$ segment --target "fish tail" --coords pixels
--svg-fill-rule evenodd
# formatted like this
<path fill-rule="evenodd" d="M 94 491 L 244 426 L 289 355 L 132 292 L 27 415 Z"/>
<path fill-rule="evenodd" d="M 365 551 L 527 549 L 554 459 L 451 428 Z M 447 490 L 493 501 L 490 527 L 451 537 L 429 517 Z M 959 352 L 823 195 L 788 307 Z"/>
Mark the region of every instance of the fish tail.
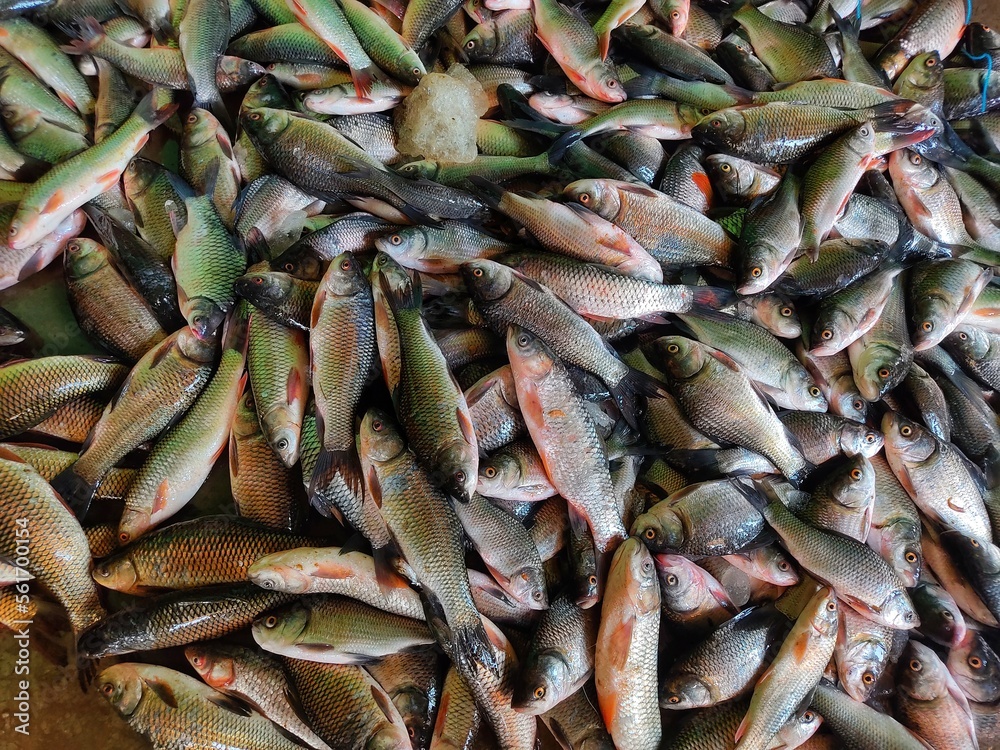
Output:
<path fill-rule="evenodd" d="M 384 78 L 384 73 L 373 64 L 365 68 L 351 68 L 350 72 L 357 96 L 362 99 L 369 99 L 372 89 L 375 80 Z"/>
<path fill-rule="evenodd" d="M 697 286 L 699 287 L 692 287 L 692 309 L 696 311 L 703 310 L 717 310 L 725 308 L 737 301 L 735 293 L 725 289 L 717 287 Z"/>
<path fill-rule="evenodd" d="M 503 188 L 478 175 L 471 175 L 466 179 L 472 187 L 475 194 L 491 206 L 495 208 L 499 204 L 504 192 Z"/>
<path fill-rule="evenodd" d="M 74 464 L 64 470 L 52 480 L 51 485 L 54 490 L 78 519 L 82 520 L 86 515 L 92 500 L 96 493 L 99 483 L 91 483 L 76 473 Z"/>
<path fill-rule="evenodd" d="M 581 131 L 577 130 L 570 130 L 557 138 L 553 143 L 549 150 L 550 156 L 550 161 L 559 162 L 563 159 L 567 151 L 575 144 L 582 139 L 583 135 Z"/>
<path fill-rule="evenodd" d="M 394 542 L 389 542 L 388 544 L 372 549 L 376 578 L 379 588 L 387 597 L 393 589 L 408 588 L 410 583 L 403 577 L 399 571 L 402 558 L 401 553 Z"/>
<path fill-rule="evenodd" d="M 87 16 L 71 27 L 69 26 L 63 29 L 67 35 L 73 37 L 68 44 L 61 47 L 62 51 L 68 54 L 75 55 L 87 54 L 103 40 L 106 35 L 104 29 L 94 17 Z"/>
<path fill-rule="evenodd" d="M 640 407 L 637 402 L 638 396 L 659 397 L 669 395 L 666 385 L 658 380 L 640 371 L 629 368 L 623 377 L 613 386 L 609 385 L 609 391 L 614 398 L 621 412 L 622 416 L 631 427 L 638 429 Z"/>
<path fill-rule="evenodd" d="M 606 60 L 608 55 L 611 37 L 611 28 L 602 28 L 598 34 L 599 53 L 601 61 Z"/>
<path fill-rule="evenodd" d="M 253 227 L 241 241 L 244 249 L 251 257 L 258 260 L 267 260 L 271 258 L 270 248 L 267 239 L 261 230 L 257 227 Z"/>
<path fill-rule="evenodd" d="M 493 646 L 480 618 L 477 613 L 475 621 L 452 628 L 451 646 L 453 651 L 452 658 L 468 673 L 478 665 L 488 670 L 495 675 L 499 675 L 499 662 Z"/>
<path fill-rule="evenodd" d="M 713 477 L 721 474 L 719 462 L 719 449 L 708 448 L 706 449 L 676 449 L 669 452 L 665 458 L 668 464 L 680 467 L 684 473 L 694 477 Z"/>
<path fill-rule="evenodd" d="M 160 125 L 179 109 L 171 91 L 161 87 L 156 87 L 151 90 L 140 102 L 136 107 L 134 114 L 152 125 Z"/>
<path fill-rule="evenodd" d="M 337 492 L 331 489 L 337 484 L 343 484 L 347 491 L 359 498 L 364 497 L 364 484 L 361 467 L 353 450 L 331 450 L 323 449 L 320 453 L 311 479 L 309 493 L 311 498 L 321 497 L 336 505 Z"/>

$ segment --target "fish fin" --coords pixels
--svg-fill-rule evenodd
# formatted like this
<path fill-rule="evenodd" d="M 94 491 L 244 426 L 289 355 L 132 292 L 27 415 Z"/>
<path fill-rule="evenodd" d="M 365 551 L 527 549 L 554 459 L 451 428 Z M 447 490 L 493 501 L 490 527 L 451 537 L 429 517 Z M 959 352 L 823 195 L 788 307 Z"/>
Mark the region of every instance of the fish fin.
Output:
<path fill-rule="evenodd" d="M 263 233 L 258 227 L 252 227 L 242 241 L 243 247 L 257 262 L 261 261 L 270 260 L 271 256 L 268 240 Z"/>
<path fill-rule="evenodd" d="M 167 500 L 170 495 L 170 489 L 169 478 L 164 478 L 158 487 L 153 501 L 153 505 L 150 514 L 162 511 L 167 507 Z"/>
<path fill-rule="evenodd" d="M 561 162 L 570 148 L 582 139 L 583 135 L 582 131 L 574 129 L 565 132 L 555 140 L 549 149 L 549 154 L 550 162 L 557 163 Z"/>
<path fill-rule="evenodd" d="M 608 55 L 611 36 L 611 29 L 607 28 L 602 30 L 598 36 L 599 54 L 601 62 L 602 61 L 606 60 Z"/>
<path fill-rule="evenodd" d="M 394 717 L 399 714 L 385 690 L 379 684 L 375 683 L 371 685 L 371 694 L 373 699 L 387 721 L 394 723 Z"/>
<path fill-rule="evenodd" d="M 214 115 L 223 129 L 228 133 L 236 133 L 236 126 L 223 101 L 220 93 L 215 90 L 211 99 L 200 103 L 196 102 L 195 106 L 207 109 Z M 231 146 L 227 142 L 229 152 L 228 156 L 232 159 L 232 151 Z"/>
<path fill-rule="evenodd" d="M 462 409 L 460 405 L 456 409 L 456 418 L 464 439 L 470 445 L 477 445 L 477 440 L 473 423 L 467 409 Z"/>
<path fill-rule="evenodd" d="M 105 31 L 97 19 L 91 16 L 87 16 L 73 24 L 64 24 L 62 29 L 68 36 L 73 37 L 68 44 L 60 47 L 61 51 L 71 55 L 82 55 L 87 54 L 100 43 L 105 36 Z"/>
<path fill-rule="evenodd" d="M 363 69 L 351 68 L 350 72 L 357 96 L 361 99 L 368 100 L 371 92 L 374 81 L 382 76 L 375 72 L 377 70 L 373 65 Z"/>
<path fill-rule="evenodd" d="M 369 494 L 375 503 L 377 507 L 381 508 L 383 499 L 383 495 L 381 485 L 376 470 L 370 466 L 365 476 L 366 484 Z"/>
<path fill-rule="evenodd" d="M 623 417 L 633 429 L 639 429 L 639 409 L 636 400 L 639 395 L 650 397 L 661 397 L 669 394 L 665 385 L 653 377 L 629 367 L 622 379 L 613 386 L 607 383 L 608 389 L 619 408 Z"/>
<path fill-rule="evenodd" d="M 148 123 L 158 125 L 164 122 L 177 111 L 179 106 L 173 99 L 172 93 L 167 89 L 155 87 L 142 99 L 136 107 L 133 114 Z"/>
<path fill-rule="evenodd" d="M 409 588 L 409 583 L 399 572 L 399 562 L 401 555 L 395 543 L 391 541 L 389 544 L 373 549 L 373 556 L 377 583 L 381 592 L 388 597 L 394 589 Z"/>
<path fill-rule="evenodd" d="M 54 478 L 51 483 L 52 488 L 59 496 L 69 509 L 73 512 L 77 519 L 81 520 L 85 517 L 98 488 L 98 484 L 91 484 L 76 473 L 74 463 Z"/>
<path fill-rule="evenodd" d="M 717 287 L 697 286 L 690 287 L 693 296 L 692 307 L 693 312 L 704 314 L 709 311 L 716 311 L 729 306 L 736 301 L 737 295 L 732 291 Z"/>
<path fill-rule="evenodd" d="M 420 288 L 419 275 L 415 276 L 410 284 L 404 285 L 397 290 L 392 288 L 386 278 L 380 274 L 379 279 L 379 286 L 395 319 L 404 310 L 419 309 L 421 302 L 422 293 L 418 292 Z"/>
<path fill-rule="evenodd" d="M 467 177 L 467 181 L 473 188 L 473 192 L 493 208 L 497 207 L 506 190 L 478 175 L 471 175 Z"/>
<path fill-rule="evenodd" d="M 97 674 L 98 670 L 99 661 L 76 652 L 74 660 L 76 667 L 77 679 L 82 691 L 86 693 Z M 44 643 L 48 641 L 43 635 L 42 637 Z M 38 648 L 38 646 L 33 643 L 33 647 Z"/>
<path fill-rule="evenodd" d="M 252 715 L 252 710 L 247 704 L 231 695 L 217 692 L 207 697 L 210 702 L 225 710 L 242 717 L 248 717 Z"/>
<path fill-rule="evenodd" d="M 170 685 L 157 678 L 149 677 L 143 677 L 142 680 L 145 686 L 154 694 L 166 705 L 172 708 L 178 708 L 178 703 L 173 690 Z"/>

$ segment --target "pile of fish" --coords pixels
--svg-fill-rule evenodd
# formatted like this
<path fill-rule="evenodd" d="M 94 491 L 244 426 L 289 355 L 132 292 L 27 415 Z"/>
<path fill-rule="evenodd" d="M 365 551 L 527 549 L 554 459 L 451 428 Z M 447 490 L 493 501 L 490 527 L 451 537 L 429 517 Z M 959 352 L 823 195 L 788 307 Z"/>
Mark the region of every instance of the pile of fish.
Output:
<path fill-rule="evenodd" d="M 29 323 L 0 309 L 0 623 L 19 633 L 29 620 L 35 657 L 66 662 L 155 748 L 350 749 L 536 747 L 698 750 L 1000 748 L 1000 284 L 1000 71 L 1000 34 L 971 20 L 964 0 L 610 0 L 570 8 L 555 0 L 9 0 L 0 0 L 0 224 L 1 299 Z M 79 331 L 54 350 L 39 285 L 20 282 L 55 261 Z"/>

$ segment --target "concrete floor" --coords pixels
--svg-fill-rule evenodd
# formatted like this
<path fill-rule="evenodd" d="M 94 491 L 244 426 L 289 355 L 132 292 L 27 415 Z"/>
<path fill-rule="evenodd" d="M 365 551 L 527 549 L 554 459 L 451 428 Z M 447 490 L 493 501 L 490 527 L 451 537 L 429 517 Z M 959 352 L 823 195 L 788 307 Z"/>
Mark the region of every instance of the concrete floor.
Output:
<path fill-rule="evenodd" d="M 131 731 L 125 723 L 93 689 L 86 695 L 81 692 L 72 669 L 56 667 L 40 654 L 34 653 L 31 662 L 31 707 L 30 736 L 24 737 L 14 731 L 15 722 L 11 697 L 17 693 L 12 667 L 16 653 L 16 646 L 8 635 L 0 635 L 0 750 L 149 750 L 149 743 Z M 55 330 L 64 332 L 73 327 L 64 300 L 60 299 L 57 268 L 53 268 L 22 286 L 32 289 L 30 305 L 22 294 L 0 293 L 0 303 L 32 324 L 36 330 Z M 982 0 L 974 3 L 973 19 L 1000 28 L 1000 0 Z M 72 330 L 71 337 L 55 343 L 61 353 L 82 353 L 88 349 Z M 39 318 L 38 309 L 57 309 L 59 324 L 48 326 Z"/>

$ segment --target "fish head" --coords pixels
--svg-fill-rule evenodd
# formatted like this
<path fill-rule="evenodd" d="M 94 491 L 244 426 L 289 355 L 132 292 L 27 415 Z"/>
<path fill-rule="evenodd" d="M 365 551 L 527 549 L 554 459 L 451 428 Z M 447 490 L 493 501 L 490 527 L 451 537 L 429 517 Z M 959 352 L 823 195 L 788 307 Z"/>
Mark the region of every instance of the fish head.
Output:
<path fill-rule="evenodd" d="M 975 57 L 985 53 L 1000 49 L 1000 33 L 988 26 L 978 22 L 972 22 L 966 28 L 966 36 L 969 47 L 969 54 Z"/>
<path fill-rule="evenodd" d="M 557 648 L 550 648 L 541 651 L 529 658 L 514 688 L 512 707 L 519 712 L 533 715 L 537 715 L 549 710 L 566 697 L 573 680 L 573 672 L 565 654 Z"/>
<path fill-rule="evenodd" d="M 1000 698 L 1000 658 L 985 640 L 979 632 L 972 630 L 967 630 L 964 638 L 950 649 L 947 659 L 947 667 L 964 694 L 973 702 L 995 704 Z"/>
<path fill-rule="evenodd" d="M 369 284 L 362 265 L 351 251 L 344 251 L 332 260 L 320 285 L 320 290 L 337 297 L 350 297 L 370 289 Z"/>
<path fill-rule="evenodd" d="M 593 113 L 579 106 L 576 98 L 568 94 L 551 93 L 542 91 L 531 95 L 528 101 L 530 107 L 547 118 L 565 124 L 579 124 L 589 118 Z"/>
<path fill-rule="evenodd" d="M 883 642 L 870 638 L 865 632 L 857 633 L 849 640 L 845 640 L 845 628 L 841 627 L 838 636 L 841 648 L 837 658 L 837 665 L 839 681 L 849 695 L 861 703 L 868 699 L 879 680 L 889 660 L 889 655 Z"/>
<path fill-rule="evenodd" d="M 388 712 L 383 708 L 384 713 L 389 720 L 376 724 L 373 731 L 364 744 L 364 750 L 409 750 L 411 743 L 407 729 L 399 720 L 398 712 Z M 381 707 L 381 702 L 377 701 Z"/>
<path fill-rule="evenodd" d="M 947 671 L 940 659 L 931 648 L 915 640 L 910 640 L 900 658 L 897 674 L 897 690 L 906 695 L 910 700 L 918 702 L 930 702 L 948 694 L 947 681 Z"/>
<path fill-rule="evenodd" d="M 403 82 L 414 86 L 418 84 L 423 76 L 426 75 L 426 67 L 416 51 L 412 50 L 408 50 L 398 57 L 399 63 L 399 70 L 397 75 Z"/>
<path fill-rule="evenodd" d="M 546 610 L 549 605 L 544 573 L 540 568 L 533 566 L 527 566 L 514 572 L 509 579 L 507 584 L 512 595 L 530 609 L 537 610 Z"/>
<path fill-rule="evenodd" d="M 324 88 L 319 88 L 306 92 L 296 92 L 296 96 L 301 96 L 301 100 L 306 109 L 317 111 L 329 111 L 325 109 L 316 109 L 338 105 L 345 100 L 355 99 L 355 91 L 352 83 L 349 89 L 341 85 L 336 85 Z"/>
<path fill-rule="evenodd" d="M 616 568 L 619 575 L 627 576 L 625 587 L 630 604 L 637 612 L 650 612 L 660 607 L 660 588 L 657 566 L 652 555 L 642 542 L 634 537 L 628 537 L 616 551 L 612 562 L 609 577 L 615 575 Z M 611 584 L 609 579 L 608 588 Z"/>
<path fill-rule="evenodd" d="M 867 419 L 868 403 L 860 394 L 852 376 L 848 374 L 831 382 L 830 391 L 827 397 L 832 412 L 838 415 L 857 422 L 862 423 Z"/>
<path fill-rule="evenodd" d="M 937 184 L 940 176 L 933 164 L 916 152 L 909 149 L 899 149 L 889 154 L 889 169 L 893 184 L 908 187 L 919 191 L 930 190 Z"/>
<path fill-rule="evenodd" d="M 684 612 L 695 608 L 704 597 L 705 584 L 694 563 L 679 555 L 663 554 L 656 554 L 654 559 L 664 606 L 674 611 Z"/>
<path fill-rule="evenodd" d="M 684 543 L 685 536 L 683 522 L 676 512 L 664 502 L 659 502 L 647 512 L 640 515 L 634 521 L 630 534 L 639 539 L 653 552 L 664 552 L 670 549 L 676 549 Z"/>
<path fill-rule="evenodd" d="M 889 411 L 883 417 L 881 426 L 885 441 L 887 458 L 897 457 L 906 463 L 918 463 L 927 459 L 937 449 L 937 440 L 929 430 L 895 412 Z"/>
<path fill-rule="evenodd" d="M 746 120 L 742 112 L 734 108 L 728 108 L 713 113 L 701 119 L 692 129 L 691 133 L 694 140 L 702 145 L 717 149 L 723 149 L 741 140 L 745 135 L 747 128 Z"/>
<path fill-rule="evenodd" d="M 67 242 L 64 253 L 64 268 L 70 278 L 81 279 L 108 265 L 107 252 L 101 245 L 93 240 L 85 238 L 74 238 Z"/>
<path fill-rule="evenodd" d="M 920 351 L 930 348 L 940 341 L 942 333 L 945 333 L 954 321 L 955 309 L 951 301 L 937 296 L 929 295 L 917 302 L 913 316 L 912 339 L 915 350 Z"/>
<path fill-rule="evenodd" d="M 190 110 L 184 121 L 182 140 L 182 148 L 189 149 L 196 148 L 216 139 L 221 127 L 218 121 L 212 113 L 205 109 L 195 107 Z"/>
<path fill-rule="evenodd" d="M 781 274 L 784 264 L 783 260 L 787 254 L 784 250 L 777 248 L 765 238 L 759 238 L 746 244 L 739 260 L 739 278 L 737 292 L 743 295 L 757 294 L 766 290 L 773 285 Z"/>
<path fill-rule="evenodd" d="M 306 593 L 310 588 L 313 581 L 299 566 L 287 565 L 268 559 L 274 556 L 258 559 L 248 570 L 248 579 L 263 589 L 299 594 Z"/>
<path fill-rule="evenodd" d="M 282 108 L 287 102 L 287 97 L 281 84 L 275 76 L 269 74 L 261 77 L 250 85 L 241 103 L 240 112 L 241 117 L 250 110 L 266 107 Z"/>
<path fill-rule="evenodd" d="M 706 681 L 694 674 L 683 673 L 669 678 L 662 683 L 660 691 L 660 706 L 665 709 L 676 710 L 682 710 L 713 705 L 716 700 L 710 685 Z"/>
<path fill-rule="evenodd" d="M 860 423 L 845 422 L 839 432 L 839 444 L 842 451 L 847 455 L 863 455 L 870 458 L 880 451 L 884 443 L 884 439 L 881 433 Z"/>
<path fill-rule="evenodd" d="M 826 412 L 828 408 L 828 403 L 820 388 L 802 365 L 796 361 L 790 364 L 782 376 L 783 389 L 790 400 L 793 407 L 798 410 L 816 412 Z"/>
<path fill-rule="evenodd" d="M 980 579 L 1000 577 L 1000 549 L 989 541 L 969 536 L 957 531 L 950 529 L 940 534 L 940 540 L 951 553 L 958 559 L 963 559 L 966 565 L 974 570 Z"/>
<path fill-rule="evenodd" d="M 222 690 L 233 685 L 236 679 L 236 669 L 234 659 L 224 653 L 214 651 L 211 647 L 204 644 L 193 644 L 186 647 L 184 653 L 188 661 L 206 684 L 218 690 Z"/>
<path fill-rule="evenodd" d="M 426 692 L 414 686 L 406 686 L 393 694 L 393 703 L 401 716 L 411 743 L 415 747 L 422 748 L 428 746 L 433 725 L 428 696 Z"/>
<path fill-rule="evenodd" d="M 881 618 L 892 627 L 899 630 L 908 630 L 920 626 L 920 619 L 905 589 L 900 585 L 897 589 L 893 590 L 881 606 Z"/>
<path fill-rule="evenodd" d="M 212 300 L 204 297 L 188 299 L 185 312 L 189 326 L 187 330 L 200 340 L 214 340 L 217 333 L 225 319 L 225 312 Z"/>
<path fill-rule="evenodd" d="M 546 344 L 539 338 L 527 330 L 517 325 L 509 325 L 507 335 L 507 349 L 512 369 L 517 380 L 524 379 L 531 381 L 538 381 L 544 379 L 551 372 L 555 362 L 554 356 Z"/>
<path fill-rule="evenodd" d="M 294 466 L 299 456 L 301 435 L 297 423 L 289 413 L 289 409 L 281 408 L 272 410 L 264 416 L 263 421 L 269 445 L 285 466 L 290 467 Z"/>
<path fill-rule="evenodd" d="M 118 525 L 117 540 L 120 545 L 125 545 L 138 538 L 152 527 L 152 521 L 150 512 L 125 507 Z"/>
<path fill-rule="evenodd" d="M 741 301 L 747 303 L 753 310 L 754 317 L 761 325 L 780 338 L 798 338 L 802 332 L 801 323 L 794 303 L 782 294 L 771 292 L 760 294 Z M 740 294 L 744 294 L 743 290 L 738 290 Z"/>
<path fill-rule="evenodd" d="M 495 24 L 487 23 L 481 23 L 474 28 L 465 38 L 462 43 L 462 47 L 470 60 L 478 60 L 490 57 L 494 54 L 498 43 L 498 36 Z"/>
<path fill-rule="evenodd" d="M 267 646 L 281 645 L 286 646 L 298 644 L 300 638 L 308 628 L 310 617 L 310 611 L 307 606 L 299 602 L 295 602 L 287 607 L 275 612 L 267 613 L 256 619 L 252 626 L 252 634 L 256 642 L 267 650 Z"/>
<path fill-rule="evenodd" d="M 431 160 L 424 159 L 407 163 L 395 168 L 398 173 L 409 179 L 426 179 L 431 180 L 435 179 L 440 167 L 438 162 Z M 375 243 L 378 248 L 384 252 L 391 252 L 388 248 L 379 245 L 380 238 Z"/>
<path fill-rule="evenodd" d="M 159 166 L 148 160 L 135 156 L 129 163 L 123 173 L 123 179 L 126 194 L 134 198 L 143 194 L 149 189 L 159 172 Z"/>
<path fill-rule="evenodd" d="M 259 107 L 246 110 L 240 117 L 240 125 L 249 134 L 251 138 L 263 142 L 272 141 L 278 138 L 292 123 L 293 115 L 285 110 L 267 107 Z"/>
<path fill-rule="evenodd" d="M 839 469 L 830 481 L 831 496 L 844 507 L 860 509 L 870 504 L 874 498 L 875 488 L 875 471 L 869 459 L 863 453 L 852 457 Z"/>
<path fill-rule="evenodd" d="M 499 453 L 487 459 L 481 460 L 479 466 L 479 479 L 477 487 L 477 491 L 488 497 L 496 497 L 506 495 L 509 490 L 521 486 L 524 474 L 523 475 L 521 464 L 515 455 L 508 453 Z"/>
<path fill-rule="evenodd" d="M 99 565 L 95 566 L 92 573 L 94 580 L 103 587 L 122 592 L 135 592 L 139 576 L 135 566 L 129 554 L 125 553 L 105 561 Z"/>
<path fill-rule="evenodd" d="M 376 239 L 374 244 L 378 250 L 399 261 L 404 258 L 420 259 L 424 256 L 428 243 L 427 229 L 417 226 L 402 227 L 393 233 Z M 422 165 L 433 165 L 433 175 L 423 172 L 412 175 L 432 179 L 437 169 L 436 162 L 422 161 L 411 163 L 402 168 L 401 171 L 411 167 L 423 170 Z"/>
<path fill-rule="evenodd" d="M 877 344 L 864 348 L 857 360 L 855 383 L 862 396 L 871 403 L 877 402 L 889 391 L 896 387 L 905 377 L 910 368 L 910 358 L 905 355 L 901 348 L 886 344 Z"/>
<path fill-rule="evenodd" d="M 776 741 L 777 747 L 792 748 L 801 746 L 816 733 L 823 721 L 823 717 L 816 711 L 810 707 L 803 707 L 798 712 L 782 725 L 772 741 L 772 747 Z"/>
<path fill-rule="evenodd" d="M 609 181 L 600 179 L 584 179 L 575 181 L 567 185 L 563 191 L 563 196 L 581 205 L 608 220 L 618 215 L 622 206 L 621 194 Z"/>
<path fill-rule="evenodd" d="M 607 60 L 593 66 L 585 75 L 585 84 L 580 87 L 590 96 L 611 104 L 623 102 L 628 97 L 625 90 L 618 78 L 616 70 Z"/>
<path fill-rule="evenodd" d="M 663 22 L 665 27 L 673 36 L 680 37 L 682 36 L 687 26 L 689 17 L 690 3 L 683 0 L 665 0 L 657 4 L 659 9 L 657 15 Z"/>
<path fill-rule="evenodd" d="M 846 310 L 840 307 L 836 307 L 822 311 L 818 316 L 810 334 L 810 354 L 817 356 L 829 356 L 845 349 L 857 327 L 857 323 L 854 316 L 859 311 L 855 309 Z"/>
<path fill-rule="evenodd" d="M 379 464 L 390 461 L 400 455 L 406 448 L 405 442 L 397 426 L 385 411 L 373 408 L 368 410 L 362 420 L 360 434 L 360 445 L 362 457 Z"/>
<path fill-rule="evenodd" d="M 982 362 L 990 352 L 990 341 L 985 332 L 973 326 L 959 326 L 943 340 L 944 348 L 954 355 L 975 362 Z"/>
<path fill-rule="evenodd" d="M 756 578 L 781 586 L 792 586 L 799 582 L 800 576 L 795 566 L 789 556 L 774 544 L 753 549 L 741 554 L 747 561 L 745 569 L 748 574 Z"/>
<path fill-rule="evenodd" d="M 128 717 L 135 711 L 143 696 L 143 680 L 136 668 L 136 664 L 122 663 L 111 666 L 100 673 L 97 681 L 98 691 L 116 710 L 122 717 Z"/>
<path fill-rule="evenodd" d="M 730 155 L 721 153 L 708 155 L 705 162 L 706 169 L 714 183 L 719 187 L 721 192 L 738 197 L 746 197 L 755 181 L 756 175 L 756 165 L 746 160 Z"/>
<path fill-rule="evenodd" d="M 923 559 L 920 541 L 919 528 L 913 528 L 911 523 L 908 521 L 894 524 L 888 529 L 882 528 L 881 550 L 884 557 L 895 571 L 905 586 L 910 587 L 915 585 L 919 580 L 921 571 L 923 567 Z"/>
<path fill-rule="evenodd" d="M 246 85 L 267 73 L 263 66 L 253 61 L 223 54 L 219 59 L 217 71 L 217 77 L 221 77 L 231 88 L 238 88 Z"/>
<path fill-rule="evenodd" d="M 260 434 L 261 430 L 256 411 L 256 406 L 251 389 L 247 388 L 244 392 L 238 403 L 231 426 L 232 435 L 237 438 L 245 438 L 255 435 Z"/>
<path fill-rule="evenodd" d="M 441 445 L 435 456 L 434 465 L 440 474 L 439 486 L 451 497 L 463 503 L 468 503 L 475 492 L 478 481 L 478 449 L 473 437 L 472 443 L 465 439 L 453 440 Z"/>
<path fill-rule="evenodd" d="M 677 335 L 660 337 L 653 344 L 653 350 L 664 367 L 664 372 L 673 378 L 680 379 L 690 378 L 702 370 L 705 362 L 706 353 L 702 346 L 694 340 Z"/>
<path fill-rule="evenodd" d="M 237 295 L 247 300 L 258 307 L 266 303 L 277 303 L 287 298 L 294 287 L 292 276 L 284 273 L 264 272 L 244 275 L 234 282 L 234 289 Z"/>
<path fill-rule="evenodd" d="M 952 596 L 942 587 L 925 581 L 918 583 L 912 591 L 911 596 L 921 618 L 921 632 L 935 641 L 952 648 L 964 640 L 968 631 L 963 614 Z"/>
<path fill-rule="evenodd" d="M 513 284 L 513 272 L 505 266 L 496 262 L 488 260 L 477 260 L 463 264 L 461 271 L 470 291 L 472 292 L 474 299 L 487 302 L 492 302 L 500 299 L 507 294 Z"/>
<path fill-rule="evenodd" d="M 307 243 L 295 244 L 271 262 L 272 271 L 285 273 L 302 280 L 318 281 L 324 274 L 324 264 Z"/>
<path fill-rule="evenodd" d="M 943 69 L 939 52 L 931 51 L 912 58 L 896 83 L 897 92 L 904 86 L 911 90 L 927 92 L 942 84 L 943 80 Z"/>

